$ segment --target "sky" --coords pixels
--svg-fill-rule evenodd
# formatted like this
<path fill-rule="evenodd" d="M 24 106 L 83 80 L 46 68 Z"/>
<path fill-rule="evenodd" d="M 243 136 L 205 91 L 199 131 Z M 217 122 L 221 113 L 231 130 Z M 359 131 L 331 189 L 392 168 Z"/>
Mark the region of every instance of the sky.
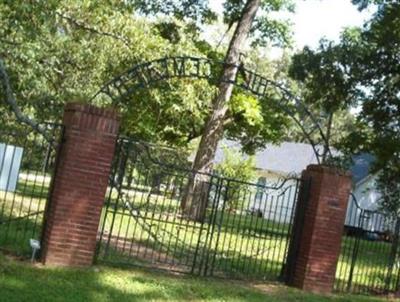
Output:
<path fill-rule="evenodd" d="M 371 11 L 367 11 L 359 12 L 356 6 L 352 5 L 351 0 L 296 0 L 296 12 L 291 19 L 294 24 L 294 37 L 297 48 L 301 48 L 306 45 L 313 47 L 317 46 L 319 41 L 323 36 L 331 40 L 338 40 L 344 27 L 353 26 L 361 26 L 371 15 Z"/>
<path fill-rule="evenodd" d="M 293 24 L 295 48 L 300 49 L 307 45 L 313 48 L 317 47 L 320 39 L 324 37 L 330 40 L 338 40 L 344 27 L 353 26 L 361 26 L 365 20 L 369 19 L 372 13 L 371 11 L 367 11 L 359 12 L 356 6 L 352 5 L 351 0 L 295 0 L 296 6 L 296 13 L 282 16 L 288 18 Z M 222 0 L 209 0 L 212 8 L 219 12 L 222 12 Z"/>

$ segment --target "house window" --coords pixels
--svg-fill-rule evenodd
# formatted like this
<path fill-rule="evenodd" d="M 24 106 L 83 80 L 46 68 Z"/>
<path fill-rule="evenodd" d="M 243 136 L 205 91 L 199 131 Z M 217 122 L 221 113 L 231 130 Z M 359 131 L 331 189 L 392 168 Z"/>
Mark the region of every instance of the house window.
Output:
<path fill-rule="evenodd" d="M 264 193 L 264 187 L 266 184 L 266 178 L 264 177 L 259 177 L 257 183 L 257 191 L 255 196 L 255 200 L 256 202 L 260 202 L 262 200 Z"/>

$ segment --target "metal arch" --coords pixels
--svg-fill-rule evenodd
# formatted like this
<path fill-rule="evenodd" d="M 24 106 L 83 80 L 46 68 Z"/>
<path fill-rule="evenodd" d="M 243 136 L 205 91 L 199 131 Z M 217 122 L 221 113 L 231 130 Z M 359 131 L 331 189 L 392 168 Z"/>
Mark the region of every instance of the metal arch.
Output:
<path fill-rule="evenodd" d="M 90 100 L 91 101 L 101 95 L 105 95 L 110 98 L 113 104 L 117 104 L 122 99 L 130 95 L 137 89 L 143 88 L 157 82 L 175 78 L 191 78 L 211 80 L 217 80 L 232 84 L 245 90 L 250 92 L 258 98 L 262 99 L 266 97 L 268 88 L 271 87 L 278 89 L 282 94 L 282 100 L 277 103 L 278 107 L 289 115 L 300 128 L 311 145 L 316 156 L 318 163 L 321 163 L 321 159 L 322 155 L 319 150 L 321 143 L 327 146 L 328 155 L 332 156 L 327 140 L 318 121 L 308 109 L 302 100 L 291 93 L 284 85 L 264 77 L 257 73 L 247 69 L 242 65 L 234 65 L 238 70 L 237 75 L 234 81 L 222 78 L 217 78 L 213 70 L 218 67 L 222 69 L 226 64 L 225 62 L 190 56 L 176 56 L 174 57 L 167 57 L 138 64 L 104 84 L 101 88 Z M 310 118 L 315 127 L 308 132 L 305 127 L 304 122 L 295 116 L 299 112 L 303 112 L 306 116 Z M 313 139 L 312 135 L 316 130 L 322 141 L 317 142 Z"/>

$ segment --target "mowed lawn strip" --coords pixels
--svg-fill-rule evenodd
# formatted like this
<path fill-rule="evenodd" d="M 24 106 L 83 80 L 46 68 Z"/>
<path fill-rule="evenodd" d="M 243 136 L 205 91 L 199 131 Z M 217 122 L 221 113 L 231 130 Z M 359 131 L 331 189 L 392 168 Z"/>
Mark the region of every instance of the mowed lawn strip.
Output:
<path fill-rule="evenodd" d="M 245 274 L 253 277 L 274 280 L 279 274 L 287 246 L 287 234 L 289 225 L 277 223 L 270 220 L 248 215 L 231 213 L 227 212 L 221 220 L 220 240 L 216 247 L 215 272 L 240 277 Z M 130 191 L 131 203 L 140 208 L 141 218 L 134 218 L 121 202 L 115 216 L 112 210 L 107 217 L 105 227 L 106 231 L 110 231 L 111 221 L 114 220 L 113 236 L 117 236 L 125 239 L 127 243 L 124 247 L 130 250 L 131 242 L 165 253 L 169 256 L 190 265 L 190 259 L 197 244 L 199 236 L 200 223 L 185 221 L 175 217 L 179 203 L 175 200 L 164 198 L 165 192 L 161 195 L 151 194 L 148 200 L 149 187 L 144 188 L 140 191 Z M 29 258 L 31 249 L 28 242 L 31 237 L 37 239 L 41 231 L 42 214 L 32 215 L 25 218 L 26 214 L 44 210 L 46 193 L 48 189 L 49 179 L 40 175 L 31 175 L 23 174 L 24 179 L 20 181 L 15 193 L 0 192 L 0 220 L 7 221 L 11 219 L 11 223 L 0 224 L 0 246 L 5 249 L 14 251 Z M 360 241 L 360 246 L 353 278 L 353 286 L 361 288 L 373 284 L 379 288 L 384 288 L 390 250 L 390 244 L 385 242 L 363 240 Z M 339 268 L 336 275 L 338 285 L 342 288 L 346 286 L 350 271 L 352 251 L 355 238 L 344 236 Z M 122 263 L 131 262 L 136 263 L 142 260 L 135 255 L 136 250 L 132 248 L 131 257 L 127 257 L 126 252 L 115 251 L 109 255 L 105 262 Z M 161 242 L 154 242 L 148 232 L 143 229 L 143 224 L 151 225 L 151 230 L 160 234 Z M 392 282 L 396 282 L 397 270 L 393 270 Z M 111 207 L 115 206 L 116 195 L 112 202 Z M 180 222 L 184 223 L 183 227 L 176 226 Z M 33 182 L 28 179 L 37 178 L 37 182 Z M 222 212 L 218 210 L 217 217 L 221 216 Z"/>
<path fill-rule="evenodd" d="M 328 296 L 314 295 L 280 285 L 266 284 L 248 284 L 235 281 L 178 276 L 164 273 L 152 272 L 147 272 L 137 269 L 122 269 L 100 266 L 88 269 L 72 269 L 48 268 L 14 260 L 0 254 L 0 301 L 15 302 L 56 301 L 94 301 L 98 302 L 107 301 L 116 301 L 120 302 L 127 301 L 357 301 L 385 301 L 376 297 L 358 296 L 344 296 L 332 295 Z"/>

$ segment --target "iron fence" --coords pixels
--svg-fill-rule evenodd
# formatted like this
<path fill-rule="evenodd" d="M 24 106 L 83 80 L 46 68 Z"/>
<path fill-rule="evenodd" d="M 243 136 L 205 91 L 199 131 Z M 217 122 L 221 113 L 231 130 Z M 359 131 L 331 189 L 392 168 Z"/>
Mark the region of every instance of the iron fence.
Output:
<path fill-rule="evenodd" d="M 40 126 L 49 134 L 45 137 L 41 134 L 25 128 L 21 128 L 10 130 L 0 130 L 0 248 L 21 255 L 29 255 L 31 250 L 29 239 L 40 240 L 44 212 L 47 202 L 54 163 L 56 148 L 62 129 L 60 125 L 50 124 L 44 124 Z"/>
<path fill-rule="evenodd" d="M 335 289 L 338 291 L 344 291 L 356 293 L 372 293 L 381 294 L 398 291 L 400 288 L 400 265 L 399 242 L 400 220 L 393 219 L 381 212 L 361 208 L 355 197 L 351 194 L 346 220 L 345 231 L 342 240 L 341 253 L 337 267 Z"/>
<path fill-rule="evenodd" d="M 243 182 L 216 175 L 198 173 L 190 170 L 189 154 L 178 154 L 173 150 L 125 139 L 119 139 L 99 231 L 97 260 L 101 262 L 132 264 L 206 276 L 216 276 L 236 278 L 277 279 L 281 276 L 286 258 L 291 229 L 300 181 L 295 178 L 285 179 L 266 184 Z M 189 189 L 192 184 L 196 184 L 194 190 Z"/>

